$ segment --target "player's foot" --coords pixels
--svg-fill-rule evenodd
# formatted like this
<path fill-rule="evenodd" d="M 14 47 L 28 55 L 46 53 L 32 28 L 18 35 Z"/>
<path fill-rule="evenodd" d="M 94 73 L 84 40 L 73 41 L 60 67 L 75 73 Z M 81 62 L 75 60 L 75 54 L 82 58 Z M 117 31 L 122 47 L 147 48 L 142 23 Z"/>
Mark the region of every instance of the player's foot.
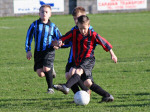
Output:
<path fill-rule="evenodd" d="M 54 66 L 53 68 L 53 72 L 52 73 L 54 79 L 56 77 L 56 73 L 54 69 Z"/>
<path fill-rule="evenodd" d="M 69 92 L 69 87 L 68 89 L 65 85 L 61 84 L 58 84 L 60 85 L 54 85 L 53 88 L 62 92 L 65 94 L 68 94 Z"/>
<path fill-rule="evenodd" d="M 55 93 L 53 89 L 52 88 L 48 88 L 47 92 L 48 94 L 52 94 Z"/>
<path fill-rule="evenodd" d="M 108 97 L 103 97 L 101 102 L 110 102 L 114 101 L 114 97 L 111 95 Z"/>
<path fill-rule="evenodd" d="M 89 94 L 90 97 L 91 95 L 91 90 L 90 90 L 85 91 Z"/>

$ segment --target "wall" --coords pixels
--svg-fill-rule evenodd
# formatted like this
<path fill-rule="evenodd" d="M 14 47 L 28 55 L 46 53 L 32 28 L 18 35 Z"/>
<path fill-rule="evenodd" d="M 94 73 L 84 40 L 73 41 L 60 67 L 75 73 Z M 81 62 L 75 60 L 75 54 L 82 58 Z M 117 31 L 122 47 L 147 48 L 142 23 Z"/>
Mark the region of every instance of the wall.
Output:
<path fill-rule="evenodd" d="M 0 17 L 7 16 L 14 16 L 13 7 L 13 0 L 0 0 Z"/>
<path fill-rule="evenodd" d="M 111 11 L 97 11 L 97 0 L 64 0 L 65 4 L 64 2 L 64 12 L 54 12 L 52 13 L 57 15 L 60 14 L 71 14 L 72 11 L 74 7 L 79 6 L 81 6 L 85 8 L 88 13 L 96 14 L 97 13 L 109 13 L 124 12 L 131 12 L 144 11 L 142 10 L 146 11 L 150 11 L 150 0 L 147 0 L 147 9 L 137 10 L 119 10 L 115 11 L 117 10 Z M 14 16 L 25 15 L 23 14 L 14 14 L 13 5 L 13 0 L 0 0 L 0 17 L 9 16 Z"/>

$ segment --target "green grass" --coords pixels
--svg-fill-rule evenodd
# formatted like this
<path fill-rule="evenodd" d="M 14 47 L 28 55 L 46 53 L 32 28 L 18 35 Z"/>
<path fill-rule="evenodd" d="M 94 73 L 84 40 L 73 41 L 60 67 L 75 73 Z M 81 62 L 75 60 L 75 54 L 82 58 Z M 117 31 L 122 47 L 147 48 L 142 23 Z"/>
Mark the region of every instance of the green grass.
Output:
<path fill-rule="evenodd" d="M 88 15 L 91 20 L 91 24 L 94 28 L 94 30 L 109 41 L 113 45 L 113 49 L 118 58 L 118 63 L 114 64 L 110 59 L 110 54 L 104 51 L 101 46 L 97 46 L 95 53 L 96 61 L 95 66 L 93 70 L 93 75 L 94 81 L 98 84 L 103 88 L 109 92 L 115 97 L 115 101 L 111 103 L 97 103 L 101 100 L 101 96 L 98 95 L 92 91 L 90 103 L 86 106 L 77 106 L 74 104 L 70 103 L 73 99 L 73 93 L 71 92 L 67 95 L 62 94 L 61 92 L 55 91 L 55 94 L 52 95 L 46 94 L 47 85 L 46 84 L 45 78 L 39 78 L 33 70 L 33 57 L 31 61 L 26 60 L 26 54 L 24 49 L 25 45 L 25 39 L 27 30 L 30 24 L 36 19 L 38 19 L 38 16 L 7 17 L 0 18 L 0 87 L 0 112 L 42 112 L 46 111 L 57 112 L 148 112 L 150 109 L 150 43 L 150 12 L 143 12 L 139 13 L 134 13 L 102 14 Z M 55 69 L 57 73 L 57 77 L 54 80 L 54 84 L 66 82 L 65 77 L 65 67 L 69 53 L 69 49 L 62 49 L 56 51 L 55 63 Z M 74 25 L 73 19 L 71 15 L 62 15 L 60 16 L 52 16 L 51 21 L 55 23 L 63 34 L 70 30 Z"/>

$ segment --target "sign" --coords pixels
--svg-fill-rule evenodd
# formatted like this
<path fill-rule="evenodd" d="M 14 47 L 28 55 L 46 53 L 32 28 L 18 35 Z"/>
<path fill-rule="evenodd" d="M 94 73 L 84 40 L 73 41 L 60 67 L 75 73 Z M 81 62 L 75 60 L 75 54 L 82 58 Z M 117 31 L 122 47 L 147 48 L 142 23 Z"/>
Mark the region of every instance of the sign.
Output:
<path fill-rule="evenodd" d="M 121 10 L 136 9 L 146 9 L 147 7 L 147 0 L 97 0 L 97 10 L 99 11 L 114 10 Z"/>
<path fill-rule="evenodd" d="M 15 14 L 24 13 L 38 13 L 39 11 L 40 6 L 44 4 L 47 4 L 51 6 L 52 10 L 52 12 L 64 12 L 64 0 L 14 0 L 14 12 Z"/>

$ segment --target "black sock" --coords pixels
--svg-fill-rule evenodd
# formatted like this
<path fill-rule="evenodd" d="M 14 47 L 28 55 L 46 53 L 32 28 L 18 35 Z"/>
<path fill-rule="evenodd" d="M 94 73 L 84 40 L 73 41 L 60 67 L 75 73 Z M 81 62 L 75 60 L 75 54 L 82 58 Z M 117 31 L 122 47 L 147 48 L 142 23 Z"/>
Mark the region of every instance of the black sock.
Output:
<path fill-rule="evenodd" d="M 79 91 L 79 88 L 77 84 L 75 84 L 71 87 L 71 91 L 72 90 L 74 94 Z"/>
<path fill-rule="evenodd" d="M 80 80 L 80 76 L 78 74 L 74 74 L 66 83 L 66 87 L 69 88 L 70 88 Z"/>
<path fill-rule="evenodd" d="M 98 85 L 93 83 L 90 88 L 91 90 L 100 95 L 104 97 L 109 97 L 111 95 L 109 93 L 104 90 L 99 86 Z"/>
<path fill-rule="evenodd" d="M 83 90 L 85 91 L 89 90 L 84 84 L 82 80 L 80 79 L 78 82 L 79 87 Z"/>
<path fill-rule="evenodd" d="M 52 70 L 51 70 L 47 72 L 44 72 L 45 74 L 46 79 L 48 87 L 48 88 L 52 88 L 53 86 L 53 81 Z"/>

